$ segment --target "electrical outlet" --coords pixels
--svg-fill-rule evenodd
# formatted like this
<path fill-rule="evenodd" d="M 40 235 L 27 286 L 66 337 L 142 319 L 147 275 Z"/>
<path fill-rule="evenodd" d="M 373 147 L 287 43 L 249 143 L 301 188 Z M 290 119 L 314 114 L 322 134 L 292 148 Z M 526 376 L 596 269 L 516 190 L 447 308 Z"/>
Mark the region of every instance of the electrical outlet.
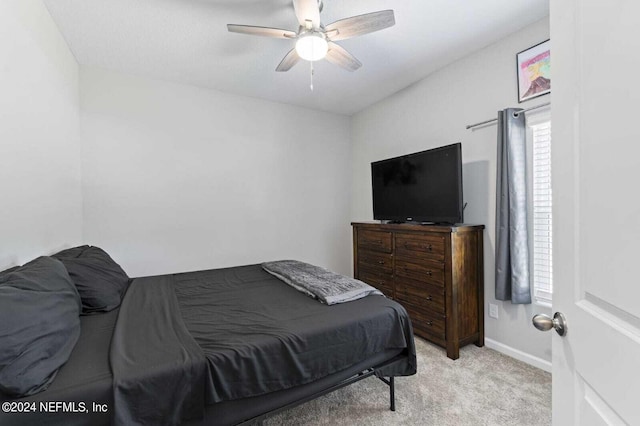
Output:
<path fill-rule="evenodd" d="M 498 305 L 494 304 L 489 304 L 489 317 L 496 319 L 500 318 L 499 317 L 498 309 Z"/>

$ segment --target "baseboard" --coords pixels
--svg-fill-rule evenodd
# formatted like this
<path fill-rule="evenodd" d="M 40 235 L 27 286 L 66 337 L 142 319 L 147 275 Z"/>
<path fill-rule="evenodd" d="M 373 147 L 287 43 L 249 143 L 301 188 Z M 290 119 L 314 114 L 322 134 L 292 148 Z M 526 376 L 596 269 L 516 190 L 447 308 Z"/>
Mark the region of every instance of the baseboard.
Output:
<path fill-rule="evenodd" d="M 552 373 L 552 366 L 551 362 L 547 361 L 501 343 L 485 337 L 485 346 L 511 357 L 548 372 Z"/>

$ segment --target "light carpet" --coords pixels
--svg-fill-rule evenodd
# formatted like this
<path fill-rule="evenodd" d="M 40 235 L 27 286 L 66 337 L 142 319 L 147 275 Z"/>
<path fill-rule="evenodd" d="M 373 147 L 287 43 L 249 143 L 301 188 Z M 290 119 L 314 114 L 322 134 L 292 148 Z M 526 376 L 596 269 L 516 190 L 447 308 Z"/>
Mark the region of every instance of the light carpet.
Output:
<path fill-rule="evenodd" d="M 461 349 L 460 358 L 454 361 L 446 357 L 443 349 L 416 337 L 418 361 L 418 373 L 413 376 L 396 378 L 396 412 L 389 411 L 389 391 L 387 386 L 375 377 L 371 377 L 265 420 L 264 425 L 422 425 L 454 426 L 465 425 L 551 425 L 551 374 L 487 348 L 479 348 L 474 345 L 469 345 Z"/>

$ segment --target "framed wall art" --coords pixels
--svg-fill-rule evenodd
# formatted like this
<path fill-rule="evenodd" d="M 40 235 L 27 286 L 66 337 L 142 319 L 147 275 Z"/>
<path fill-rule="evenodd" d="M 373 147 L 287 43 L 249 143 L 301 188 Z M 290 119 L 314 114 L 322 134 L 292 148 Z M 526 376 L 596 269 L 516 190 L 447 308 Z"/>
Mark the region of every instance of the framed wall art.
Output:
<path fill-rule="evenodd" d="M 517 64 L 518 96 L 518 101 L 522 102 L 551 92 L 550 66 L 550 40 L 545 41 L 520 52 L 516 54 Z"/>

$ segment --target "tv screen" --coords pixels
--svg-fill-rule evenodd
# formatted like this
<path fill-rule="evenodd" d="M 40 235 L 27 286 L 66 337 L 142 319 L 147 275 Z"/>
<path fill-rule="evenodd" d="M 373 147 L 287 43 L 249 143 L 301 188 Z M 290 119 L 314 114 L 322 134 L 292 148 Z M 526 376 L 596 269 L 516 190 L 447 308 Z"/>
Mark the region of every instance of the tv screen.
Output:
<path fill-rule="evenodd" d="M 379 220 L 448 223 L 463 223 L 462 165 L 461 144 L 459 143 L 429 150 L 371 163 L 374 219 Z"/>

